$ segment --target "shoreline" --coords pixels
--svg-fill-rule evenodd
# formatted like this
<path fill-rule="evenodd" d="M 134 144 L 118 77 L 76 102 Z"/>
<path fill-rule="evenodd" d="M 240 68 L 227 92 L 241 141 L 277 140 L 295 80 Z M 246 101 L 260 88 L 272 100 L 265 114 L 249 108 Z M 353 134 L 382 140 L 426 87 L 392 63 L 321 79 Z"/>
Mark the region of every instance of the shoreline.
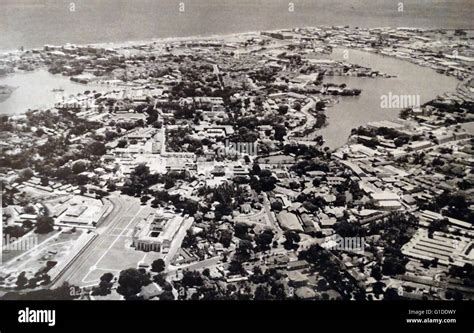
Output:
<path fill-rule="evenodd" d="M 0 103 L 1 103 L 7 100 L 15 90 L 19 88 L 20 87 L 13 86 L 7 85 L 9 84 L 4 85 L 0 84 Z"/>
<path fill-rule="evenodd" d="M 273 32 L 295 29 L 296 27 L 291 28 L 268 29 L 262 30 L 253 30 L 241 32 L 228 33 L 222 34 L 200 35 L 161 37 L 149 39 L 131 40 L 108 42 L 80 43 L 67 43 L 58 45 L 46 44 L 40 47 L 25 48 L 24 50 L 0 50 L 0 56 L 4 56 L 17 53 L 20 54 L 29 51 L 41 51 L 47 45 L 59 47 L 63 47 L 67 45 L 74 45 L 78 47 L 88 47 L 107 48 L 112 49 L 129 47 L 138 46 L 142 44 L 167 43 L 190 41 L 215 39 L 236 38 L 242 37 L 246 35 L 251 35 L 255 34 L 257 35 L 264 31 Z M 309 28 L 317 28 L 315 27 L 304 27 L 300 29 Z"/>
<path fill-rule="evenodd" d="M 19 54 L 30 51 L 42 51 L 46 45 L 61 47 L 68 45 L 74 45 L 80 47 L 94 47 L 111 48 L 113 49 L 137 46 L 143 44 L 163 43 L 191 41 L 211 39 L 239 38 L 248 35 L 257 35 L 263 32 L 276 32 L 297 29 L 312 29 L 330 27 L 325 25 L 320 25 L 318 26 L 298 26 L 282 28 L 257 30 L 253 30 L 238 32 L 220 34 L 200 35 L 179 36 L 161 37 L 148 39 L 130 40 L 107 42 L 79 43 L 66 43 L 57 45 L 49 44 L 44 44 L 40 47 L 23 48 L 24 50 L 0 50 L 0 57 L 15 54 Z M 424 31 L 433 31 L 437 30 L 448 31 L 454 31 L 454 28 L 427 28 L 410 26 L 410 28 L 423 30 Z M 394 29 L 405 28 L 403 27 L 395 27 L 385 26 L 383 27 L 362 28 L 366 29 L 382 28 L 386 29 Z M 465 31 L 474 31 L 474 28 L 459 28 Z"/>

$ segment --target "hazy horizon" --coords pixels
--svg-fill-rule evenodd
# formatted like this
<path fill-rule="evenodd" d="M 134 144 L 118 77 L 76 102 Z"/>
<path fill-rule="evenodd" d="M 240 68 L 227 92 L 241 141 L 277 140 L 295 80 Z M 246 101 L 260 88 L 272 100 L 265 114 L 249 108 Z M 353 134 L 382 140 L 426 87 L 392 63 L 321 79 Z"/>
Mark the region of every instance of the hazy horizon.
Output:
<path fill-rule="evenodd" d="M 143 40 L 155 38 L 236 33 L 257 30 L 324 25 L 344 25 L 366 27 L 389 26 L 394 27 L 407 26 L 427 28 L 466 29 L 474 28 L 472 11 L 466 9 L 472 5 L 469 0 L 403 0 L 404 12 L 397 12 L 398 0 L 361 0 L 348 2 L 343 0 L 294 0 L 294 13 L 288 10 L 289 0 L 246 0 L 236 3 L 232 0 L 196 0 L 192 1 L 174 0 L 77 0 L 72 2 L 63 0 L 3 0 L 0 4 L 0 50 L 11 50 L 22 46 L 26 48 L 40 47 L 47 44 L 119 42 L 133 40 Z M 185 3 L 185 11 L 181 13 L 178 9 L 181 2 Z M 75 11 L 70 11 L 70 3 L 74 3 Z"/>

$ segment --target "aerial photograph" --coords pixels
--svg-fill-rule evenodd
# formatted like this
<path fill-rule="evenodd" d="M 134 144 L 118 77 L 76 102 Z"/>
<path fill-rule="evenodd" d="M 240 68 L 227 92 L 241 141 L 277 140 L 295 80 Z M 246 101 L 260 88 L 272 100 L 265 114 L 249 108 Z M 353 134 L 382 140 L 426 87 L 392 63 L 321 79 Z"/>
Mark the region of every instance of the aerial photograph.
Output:
<path fill-rule="evenodd" d="M 474 63 L 474 0 L 0 0 L 0 185 L 1 191 L 0 332 L 10 325 L 32 331 L 67 327 L 72 311 L 113 312 L 117 322 L 127 313 L 139 322 L 145 312 L 151 321 L 158 311 L 219 313 L 246 306 L 251 317 L 263 307 L 274 310 L 275 317 L 297 312 L 317 321 L 329 307 L 340 315 L 354 311 L 378 311 L 406 329 L 435 328 L 455 332 L 455 326 L 474 313 Z"/>

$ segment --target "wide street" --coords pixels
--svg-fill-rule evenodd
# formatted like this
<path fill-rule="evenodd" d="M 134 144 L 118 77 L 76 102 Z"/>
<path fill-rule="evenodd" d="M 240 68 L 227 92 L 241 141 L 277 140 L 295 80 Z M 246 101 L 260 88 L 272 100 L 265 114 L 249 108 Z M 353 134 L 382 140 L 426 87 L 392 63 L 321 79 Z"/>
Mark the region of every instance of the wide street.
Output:
<path fill-rule="evenodd" d="M 107 272 L 117 275 L 120 270 L 128 268 L 135 268 L 138 262 L 144 257 L 145 253 L 130 248 L 131 236 L 135 225 L 154 210 L 148 206 L 141 206 L 138 198 L 127 197 L 118 195 L 114 195 L 108 198 L 112 203 L 114 207 L 112 211 L 101 223 L 96 230 L 97 236 L 71 263 L 60 275 L 53 284 L 52 288 L 60 286 L 65 282 L 78 286 L 88 286 L 97 283 L 100 276 Z"/>

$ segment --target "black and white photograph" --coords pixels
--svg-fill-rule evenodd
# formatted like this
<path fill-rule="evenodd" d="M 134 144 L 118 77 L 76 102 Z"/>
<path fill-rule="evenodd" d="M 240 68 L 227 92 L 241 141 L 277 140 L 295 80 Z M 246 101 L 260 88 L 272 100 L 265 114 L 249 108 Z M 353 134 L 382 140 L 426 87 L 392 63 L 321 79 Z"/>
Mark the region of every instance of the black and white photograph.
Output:
<path fill-rule="evenodd" d="M 305 320 L 350 324 L 353 329 L 377 322 L 379 331 L 391 325 L 410 331 L 474 332 L 474 0 L 0 0 L 0 186 L 1 190 L 0 261 L 0 332 L 66 331 L 69 327 L 121 327 L 121 320 L 133 321 L 137 327 L 169 320 Z"/>

